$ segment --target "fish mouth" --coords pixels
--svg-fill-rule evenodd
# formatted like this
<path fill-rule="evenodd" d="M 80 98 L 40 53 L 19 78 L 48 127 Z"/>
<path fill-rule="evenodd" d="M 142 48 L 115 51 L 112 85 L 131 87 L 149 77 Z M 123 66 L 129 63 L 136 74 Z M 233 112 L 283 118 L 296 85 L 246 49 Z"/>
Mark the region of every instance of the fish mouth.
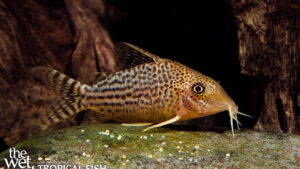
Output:
<path fill-rule="evenodd" d="M 230 119 L 231 129 L 233 137 L 234 139 L 234 131 L 233 124 L 233 120 L 235 120 L 238 130 L 240 129 L 239 126 L 240 125 L 242 124 L 238 121 L 237 115 L 238 113 L 238 105 L 237 107 L 234 103 L 234 105 L 229 105 L 228 108 Z"/>
<path fill-rule="evenodd" d="M 238 111 L 238 106 L 234 104 L 230 104 L 229 106 L 228 104 L 228 108 L 230 119 L 231 128 L 233 137 L 234 139 L 234 131 L 233 120 L 235 121 L 238 129 L 239 131 L 241 124 L 238 120 L 237 114 L 238 116 L 238 114 L 241 115 L 248 117 L 253 118 L 253 117 L 244 113 Z"/>

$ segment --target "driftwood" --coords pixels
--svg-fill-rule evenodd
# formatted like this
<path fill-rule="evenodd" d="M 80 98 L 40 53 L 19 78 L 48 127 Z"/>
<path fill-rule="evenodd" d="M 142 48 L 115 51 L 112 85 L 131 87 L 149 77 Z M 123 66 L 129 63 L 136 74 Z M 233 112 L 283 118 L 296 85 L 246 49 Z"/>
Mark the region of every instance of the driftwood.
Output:
<path fill-rule="evenodd" d="M 90 81 L 92 72 L 98 72 L 100 67 L 102 71 L 114 72 L 114 61 L 112 53 L 113 44 L 106 29 L 100 21 L 100 17 L 107 18 L 112 17 L 111 7 L 103 0 L 87 1 L 83 0 L 75 1 L 68 0 L 64 1 L 37 1 L 33 0 L 23 1 L 14 1 L 6 0 L 0 2 L 0 56 L 0 67 L 1 71 L 0 76 L 0 111 L 0 136 L 7 144 L 11 146 L 23 139 L 41 132 L 40 126 L 38 122 L 40 114 L 45 113 L 45 107 L 54 96 L 53 92 L 49 91 L 46 87 L 34 81 L 31 77 L 29 73 L 32 68 L 36 66 L 46 66 L 53 67 L 84 82 Z M 53 127 L 56 128 L 77 124 L 76 118 L 74 118 Z"/>
<path fill-rule="evenodd" d="M 256 102 L 261 108 L 255 129 L 280 132 L 299 133 L 300 118 L 300 114 L 296 112 L 296 105 L 300 106 L 300 84 L 299 80 L 300 48 L 300 1 L 280 0 L 243 0 L 239 1 L 233 0 L 229 0 L 238 29 L 239 47 L 239 57 L 243 74 L 249 75 L 259 78 L 260 82 L 261 88 L 256 91 L 260 97 L 259 91 L 264 95 L 261 104 L 258 98 Z"/>

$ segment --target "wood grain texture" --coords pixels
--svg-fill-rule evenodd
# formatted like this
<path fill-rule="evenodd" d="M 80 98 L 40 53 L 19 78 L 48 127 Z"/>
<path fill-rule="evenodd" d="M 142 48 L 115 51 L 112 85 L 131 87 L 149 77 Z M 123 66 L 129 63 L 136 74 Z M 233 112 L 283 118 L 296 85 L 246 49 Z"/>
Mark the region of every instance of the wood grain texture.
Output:
<path fill-rule="evenodd" d="M 41 126 L 38 121 L 39 117 L 45 113 L 45 107 L 52 103 L 55 96 L 54 92 L 50 90 L 44 85 L 35 80 L 31 77 L 30 70 L 36 66 L 47 66 L 55 68 L 85 82 L 91 79 L 87 76 L 90 72 L 97 71 L 97 67 L 107 71 L 113 71 L 114 61 L 112 53 L 112 42 L 106 30 L 98 17 L 100 13 L 94 12 L 96 7 L 106 17 L 111 17 L 111 12 L 105 2 L 100 0 L 80 1 L 45 0 L 39 1 L 30 0 L 26 1 L 13 1 L 5 0 L 0 2 L 0 91 L 0 138 L 4 140 L 10 146 L 30 136 L 37 134 L 41 131 Z M 48 126 L 50 129 L 69 126 L 78 123 L 75 117 L 54 126 Z"/>
<path fill-rule="evenodd" d="M 229 0 L 238 29 L 239 47 L 239 58 L 243 74 L 245 74 L 256 77 L 260 80 L 261 88 L 255 92 L 263 91 L 263 103 L 257 103 L 262 105 L 255 128 L 261 130 L 295 133 L 299 133 L 300 118 L 300 114 L 296 112 L 297 101 L 299 102 L 299 81 L 300 29 L 300 1 L 279 0 L 270 0 L 266 1 L 256 0 L 244 0 L 240 1 L 234 0 Z"/>
<path fill-rule="evenodd" d="M 72 25 L 75 30 L 75 36 L 76 46 L 74 51 L 72 55 L 72 73 L 84 82 L 88 82 L 93 80 L 94 76 L 90 72 L 97 72 L 101 71 L 108 72 L 115 72 L 115 64 L 113 54 L 113 43 L 110 37 L 108 32 L 102 23 L 98 22 L 100 18 L 108 18 L 111 11 L 108 9 L 113 9 L 106 1 L 100 0 L 90 0 L 86 1 L 82 0 L 78 1 L 69 0 L 65 0 L 65 4 L 72 21 Z M 94 60 L 94 62 L 90 62 L 90 60 Z"/>

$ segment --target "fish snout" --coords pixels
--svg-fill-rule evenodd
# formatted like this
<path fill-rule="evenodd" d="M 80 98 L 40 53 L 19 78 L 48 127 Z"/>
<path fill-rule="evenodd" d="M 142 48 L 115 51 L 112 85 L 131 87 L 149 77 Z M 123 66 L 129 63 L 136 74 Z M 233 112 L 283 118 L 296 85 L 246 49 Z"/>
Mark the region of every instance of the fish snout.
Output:
<path fill-rule="evenodd" d="M 229 104 L 228 105 L 228 109 L 227 109 L 232 117 L 237 115 L 238 111 L 238 107 L 234 102 Z"/>
<path fill-rule="evenodd" d="M 220 108 L 220 112 L 222 111 L 226 111 L 226 110 L 234 114 L 235 113 L 237 112 L 238 108 L 238 107 L 235 103 L 223 89 L 221 88 L 219 92 L 217 94 L 216 92 L 215 99 L 216 97 L 215 102 L 215 106 Z"/>

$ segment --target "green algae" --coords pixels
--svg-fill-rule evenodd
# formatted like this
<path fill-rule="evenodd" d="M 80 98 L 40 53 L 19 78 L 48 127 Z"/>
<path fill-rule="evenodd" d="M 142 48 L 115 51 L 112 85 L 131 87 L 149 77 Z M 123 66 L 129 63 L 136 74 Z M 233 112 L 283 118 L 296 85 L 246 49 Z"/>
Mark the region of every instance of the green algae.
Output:
<path fill-rule="evenodd" d="M 212 131 L 194 130 L 190 131 L 182 126 L 183 130 L 179 127 L 173 128 L 160 128 L 152 130 L 148 132 L 142 132 L 143 127 L 126 127 L 115 124 L 95 124 L 97 125 L 80 126 L 58 130 L 30 138 L 14 146 L 19 150 L 26 150 L 32 159 L 31 165 L 45 164 L 49 163 L 54 164 L 77 164 L 86 165 L 90 164 L 107 165 L 108 168 L 170 168 L 192 168 L 196 167 L 201 168 L 259 168 L 263 167 L 270 168 L 295 168 L 300 167 L 298 163 L 300 156 L 300 136 L 287 134 L 262 132 L 258 132 L 250 130 L 245 130 L 237 131 L 234 140 L 230 131 L 218 132 Z M 8 158 L 8 150 L 0 155 L 1 159 Z M 4 166 L 4 162 L 0 161 L 0 166 Z"/>

